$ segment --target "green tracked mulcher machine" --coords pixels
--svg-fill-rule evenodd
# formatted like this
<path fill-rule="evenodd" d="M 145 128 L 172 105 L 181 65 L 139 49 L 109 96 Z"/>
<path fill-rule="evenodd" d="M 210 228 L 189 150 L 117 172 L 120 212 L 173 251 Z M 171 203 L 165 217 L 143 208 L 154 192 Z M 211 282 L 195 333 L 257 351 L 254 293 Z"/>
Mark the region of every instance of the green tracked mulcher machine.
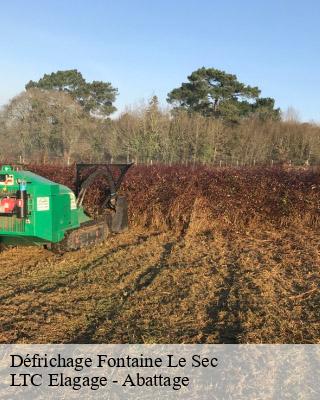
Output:
<path fill-rule="evenodd" d="M 117 192 L 125 175 L 131 164 L 76 164 L 76 172 L 75 193 L 67 187 L 44 178 L 19 166 L 3 165 L 0 169 L 0 246 L 33 245 L 40 245 L 59 252 L 74 250 L 103 241 L 110 232 L 120 232 L 126 229 L 128 224 L 126 197 L 118 196 Z M 102 213 L 94 218 L 90 217 L 83 207 L 83 202 L 87 192 L 99 179 L 105 183 L 103 203 L 101 205 Z"/>

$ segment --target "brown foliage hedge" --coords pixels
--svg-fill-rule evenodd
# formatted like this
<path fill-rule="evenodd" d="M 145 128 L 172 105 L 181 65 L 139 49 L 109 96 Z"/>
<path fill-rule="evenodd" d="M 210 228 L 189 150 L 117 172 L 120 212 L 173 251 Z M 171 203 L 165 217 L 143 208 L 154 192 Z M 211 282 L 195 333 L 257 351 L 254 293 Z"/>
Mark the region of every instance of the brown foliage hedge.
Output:
<path fill-rule="evenodd" d="M 214 168 L 206 166 L 187 167 L 183 166 L 158 166 L 135 166 L 130 169 L 122 185 L 121 192 L 128 197 L 130 219 L 133 224 L 156 227 L 160 225 L 172 229 L 182 229 L 195 215 L 202 214 L 208 222 L 216 220 L 222 220 L 228 224 L 245 225 L 253 221 L 259 220 L 282 225 L 293 221 L 298 222 L 305 222 L 318 225 L 319 220 L 320 177 L 318 173 L 311 170 L 293 169 L 287 170 L 280 167 L 267 168 L 263 167 L 251 168 Z M 75 171 L 75 166 L 66 167 L 49 165 L 29 165 L 28 169 L 49 179 L 65 185 L 74 189 Z M 104 183 L 97 181 L 97 185 L 87 194 L 86 203 L 88 208 L 98 207 L 102 200 Z"/>

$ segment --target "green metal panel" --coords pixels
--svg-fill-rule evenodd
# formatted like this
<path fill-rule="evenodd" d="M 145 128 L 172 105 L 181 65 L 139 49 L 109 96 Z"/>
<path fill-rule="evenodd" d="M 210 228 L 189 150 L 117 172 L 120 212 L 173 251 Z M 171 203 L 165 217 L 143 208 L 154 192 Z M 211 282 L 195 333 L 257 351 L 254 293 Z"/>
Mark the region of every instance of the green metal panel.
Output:
<path fill-rule="evenodd" d="M 84 212 L 82 208 L 77 207 L 74 193 L 67 187 L 53 182 L 35 174 L 29 171 L 16 170 L 8 166 L 2 166 L 0 173 L 9 177 L 6 182 L 0 182 L 0 198 L 7 196 L 15 196 L 19 186 L 19 181 L 25 181 L 28 195 L 28 214 L 25 218 L 21 219 L 14 216 L 6 216 L 0 215 L 0 242 L 7 244 L 42 244 L 48 242 L 59 242 L 64 238 L 66 231 L 79 227 L 81 223 L 90 219 Z"/>

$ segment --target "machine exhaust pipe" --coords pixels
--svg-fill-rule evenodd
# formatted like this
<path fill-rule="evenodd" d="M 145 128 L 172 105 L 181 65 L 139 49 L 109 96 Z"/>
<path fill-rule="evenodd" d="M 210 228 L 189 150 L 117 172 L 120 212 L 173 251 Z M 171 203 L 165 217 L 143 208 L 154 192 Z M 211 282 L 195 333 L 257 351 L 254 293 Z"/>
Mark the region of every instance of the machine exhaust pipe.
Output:
<path fill-rule="evenodd" d="M 19 189 L 18 189 L 16 194 L 17 198 L 17 217 L 20 219 L 26 218 L 28 213 L 28 196 L 26 188 L 26 183 L 23 182 L 19 184 Z"/>

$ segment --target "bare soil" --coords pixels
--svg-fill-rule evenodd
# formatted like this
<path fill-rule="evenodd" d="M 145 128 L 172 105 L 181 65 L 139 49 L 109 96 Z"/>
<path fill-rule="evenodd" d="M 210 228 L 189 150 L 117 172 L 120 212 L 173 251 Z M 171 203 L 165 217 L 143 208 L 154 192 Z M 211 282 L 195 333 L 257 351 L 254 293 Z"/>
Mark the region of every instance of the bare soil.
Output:
<path fill-rule="evenodd" d="M 278 229 L 271 225 L 252 224 L 237 230 L 225 224 L 204 221 L 194 216 L 187 228 L 177 234 L 167 230 L 134 227 L 125 233 L 109 237 L 104 244 L 75 252 L 58 255 L 41 248 L 11 248 L 0 254 L 0 343 L 320 343 L 320 264 L 319 260 L 320 236 L 316 228 L 294 225 Z"/>

